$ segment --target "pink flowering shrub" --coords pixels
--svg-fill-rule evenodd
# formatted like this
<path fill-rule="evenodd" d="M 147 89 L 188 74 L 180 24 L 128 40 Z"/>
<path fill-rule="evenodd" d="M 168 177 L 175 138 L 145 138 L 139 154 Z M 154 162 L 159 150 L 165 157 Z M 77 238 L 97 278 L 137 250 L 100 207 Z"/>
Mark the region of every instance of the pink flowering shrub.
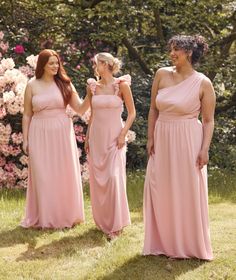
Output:
<path fill-rule="evenodd" d="M 4 187 L 11 188 L 23 188 L 27 187 L 28 167 L 28 156 L 23 153 L 22 148 L 23 139 L 21 122 L 22 118 L 24 97 L 24 93 L 28 79 L 34 76 L 37 60 L 37 56 L 32 55 L 26 56 L 25 47 L 21 44 L 16 45 L 11 51 L 9 47 L 9 43 L 4 39 L 4 33 L 0 31 L 0 188 Z M 74 123 L 75 136 L 77 143 L 81 166 L 82 178 L 84 182 L 88 181 L 89 176 L 87 159 L 84 149 L 84 144 L 88 121 L 90 116 L 90 111 L 86 112 L 82 118 L 78 117 L 68 105 L 67 112 L 72 118 Z M 127 138 L 127 143 L 132 142 L 135 138 L 135 132 L 129 131 Z M 20 62 L 17 59 L 14 55 L 22 55 Z M 22 56 L 27 64 L 22 64 Z M 70 45 L 70 51 L 73 51 L 74 46 Z M 81 67 L 77 67 L 78 71 Z"/>

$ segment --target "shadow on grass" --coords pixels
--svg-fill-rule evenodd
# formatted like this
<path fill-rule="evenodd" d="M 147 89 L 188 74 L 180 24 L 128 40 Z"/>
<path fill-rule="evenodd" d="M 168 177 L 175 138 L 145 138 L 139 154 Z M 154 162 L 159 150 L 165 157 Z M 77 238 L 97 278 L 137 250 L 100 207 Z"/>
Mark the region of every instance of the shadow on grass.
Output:
<path fill-rule="evenodd" d="M 44 235 L 49 235 L 49 234 L 54 232 L 54 230 L 47 230 L 31 229 L 27 229 L 20 227 L 22 226 L 17 226 L 17 227 L 11 230 L 4 231 L 0 232 L 0 248 L 8 247 L 13 246 L 19 244 L 23 244 L 28 243 L 30 247 L 35 247 L 37 238 Z"/>
<path fill-rule="evenodd" d="M 113 279 L 111 280 L 135 279 L 156 280 L 175 279 L 180 275 L 190 271 L 194 270 L 206 262 L 201 260 L 196 259 L 182 260 L 171 260 L 164 256 L 147 256 L 137 255 L 133 258 L 129 259 L 126 263 L 121 266 L 117 268 L 112 272 L 103 277 L 97 278 L 100 280 L 108 280 Z"/>
<path fill-rule="evenodd" d="M 92 228 L 85 232 L 81 235 L 75 236 L 70 236 L 62 238 L 59 240 L 54 241 L 49 244 L 41 246 L 35 249 L 35 247 L 29 246 L 27 251 L 21 254 L 22 255 L 15 260 L 17 261 L 23 261 L 39 259 L 57 258 L 61 256 L 68 256 L 72 255 L 77 254 L 85 249 L 91 249 L 96 247 L 105 245 L 107 241 L 106 240 L 103 233 L 97 229 Z"/>

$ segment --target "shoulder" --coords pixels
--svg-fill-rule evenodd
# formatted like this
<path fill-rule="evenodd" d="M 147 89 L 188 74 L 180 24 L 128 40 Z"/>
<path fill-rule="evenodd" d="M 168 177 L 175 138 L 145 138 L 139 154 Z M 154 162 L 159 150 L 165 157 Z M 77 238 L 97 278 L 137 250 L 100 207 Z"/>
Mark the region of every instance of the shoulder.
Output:
<path fill-rule="evenodd" d="M 211 88 L 213 87 L 212 82 L 205 74 L 201 73 L 199 73 L 199 74 L 201 78 L 201 87 L 204 89 Z"/>
<path fill-rule="evenodd" d="M 121 87 L 125 86 L 126 87 L 131 85 L 131 76 L 128 74 L 121 76 L 118 78 L 116 78 L 116 82 L 114 83 L 119 84 L 120 84 L 120 88 Z"/>
<path fill-rule="evenodd" d="M 156 72 L 155 75 L 155 79 L 159 80 L 163 77 L 169 76 L 169 75 L 173 73 L 173 68 L 171 67 L 161 67 L 163 68 L 159 68 Z"/>

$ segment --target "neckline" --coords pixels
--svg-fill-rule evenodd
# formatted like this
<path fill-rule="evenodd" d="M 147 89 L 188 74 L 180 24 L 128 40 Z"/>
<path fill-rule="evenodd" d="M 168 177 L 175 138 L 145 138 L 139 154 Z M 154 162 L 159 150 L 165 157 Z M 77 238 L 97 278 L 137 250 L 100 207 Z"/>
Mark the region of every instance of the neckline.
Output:
<path fill-rule="evenodd" d="M 172 88 L 180 85 L 184 82 L 188 80 L 193 76 L 198 73 L 195 69 L 194 72 L 189 76 L 185 79 L 178 83 L 174 85 L 166 87 L 159 89 L 158 88 L 158 92 L 162 90 L 164 90 Z"/>
<path fill-rule="evenodd" d="M 96 96 L 113 96 L 117 97 L 120 101 L 122 101 L 123 104 L 123 101 L 120 96 L 113 94 L 115 95 L 111 94 L 94 94 L 93 97 Z"/>

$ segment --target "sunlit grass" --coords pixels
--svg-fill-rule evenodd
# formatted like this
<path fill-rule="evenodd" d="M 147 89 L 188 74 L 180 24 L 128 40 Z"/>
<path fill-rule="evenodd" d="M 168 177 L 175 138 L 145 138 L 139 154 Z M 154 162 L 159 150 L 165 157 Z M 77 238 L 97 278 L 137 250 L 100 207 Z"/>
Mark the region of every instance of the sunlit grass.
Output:
<path fill-rule="evenodd" d="M 236 177 L 231 174 L 218 171 L 211 171 L 209 175 L 209 190 L 211 233 L 215 260 L 211 262 L 207 262 L 196 260 L 184 260 L 172 261 L 164 257 L 145 257 L 141 256 L 143 241 L 142 200 L 143 193 L 144 171 L 128 174 L 128 184 L 127 188 L 132 221 L 132 225 L 126 228 L 121 237 L 109 243 L 101 232 L 97 230 L 92 219 L 88 188 L 85 186 L 85 202 L 86 222 L 69 230 L 27 230 L 18 226 L 23 214 L 25 201 L 25 191 L 19 190 L 0 190 L 0 279 L 28 279 L 113 279 L 135 279 L 182 279 L 188 280 L 211 279 L 236 279 L 236 224 L 235 187 Z"/>

